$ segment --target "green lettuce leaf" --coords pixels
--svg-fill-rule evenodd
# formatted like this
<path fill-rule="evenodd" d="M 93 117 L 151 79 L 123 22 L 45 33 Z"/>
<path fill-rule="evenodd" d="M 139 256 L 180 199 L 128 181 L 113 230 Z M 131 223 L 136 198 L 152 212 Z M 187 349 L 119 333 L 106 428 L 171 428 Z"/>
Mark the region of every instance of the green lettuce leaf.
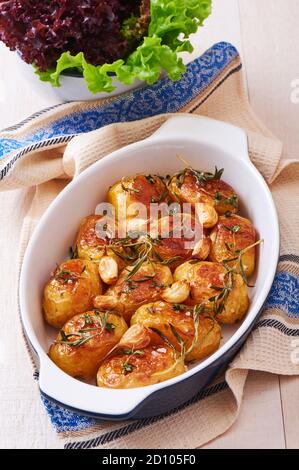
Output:
<path fill-rule="evenodd" d="M 111 64 L 106 64 L 99 66 L 92 65 L 87 62 L 82 52 L 73 57 L 70 52 L 63 53 L 57 62 L 57 69 L 44 72 L 36 71 L 41 80 L 49 82 L 55 87 L 60 87 L 60 75 L 66 70 L 75 69 L 83 74 L 88 88 L 91 93 L 110 92 L 114 91 L 113 80 L 114 75 L 121 82 L 128 85 L 133 83 L 136 79 L 152 84 L 158 81 L 164 70 L 173 81 L 180 80 L 187 69 L 178 54 L 183 51 L 192 52 L 193 48 L 189 40 L 190 35 L 196 32 L 199 27 L 203 25 L 204 20 L 211 14 L 212 0 L 151 0 L 151 21 L 148 33 L 148 37 L 144 37 L 142 43 L 126 60 L 118 60 Z M 123 27 L 124 34 L 128 31 L 134 18 L 131 18 Z"/>

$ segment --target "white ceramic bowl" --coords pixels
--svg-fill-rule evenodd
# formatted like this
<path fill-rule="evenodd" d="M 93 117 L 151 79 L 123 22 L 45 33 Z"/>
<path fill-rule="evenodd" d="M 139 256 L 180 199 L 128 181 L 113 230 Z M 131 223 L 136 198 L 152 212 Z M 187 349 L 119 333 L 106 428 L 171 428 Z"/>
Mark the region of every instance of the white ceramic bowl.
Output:
<path fill-rule="evenodd" d="M 89 415 L 113 419 L 147 416 L 161 413 L 187 400 L 198 392 L 236 353 L 251 331 L 271 288 L 275 274 L 279 255 L 279 229 L 276 211 L 270 192 L 263 178 L 249 160 L 246 135 L 243 131 L 230 125 L 205 118 L 186 116 L 171 119 L 150 138 L 124 148 L 99 161 L 84 172 L 60 194 L 46 212 L 34 233 L 27 250 L 22 269 L 20 283 L 20 309 L 25 332 L 40 361 L 40 389 L 47 397 L 68 407 Z M 181 169 L 181 162 L 176 158 L 177 154 L 184 155 L 192 166 L 204 170 L 213 170 L 215 166 L 225 169 L 224 179 L 235 188 L 242 202 L 242 213 L 251 219 L 265 242 L 261 247 L 259 253 L 255 288 L 251 290 L 251 307 L 241 326 L 224 327 L 224 342 L 217 352 L 182 375 L 161 384 L 130 390 L 110 390 L 83 383 L 65 374 L 49 359 L 47 353 L 55 332 L 47 327 L 43 319 L 41 302 L 43 287 L 56 263 L 66 258 L 68 247 L 72 245 L 80 220 L 94 211 L 98 203 L 104 200 L 109 186 L 125 175 L 144 172 L 149 173 L 171 174 Z"/>
<path fill-rule="evenodd" d="M 36 74 L 32 66 L 26 63 L 18 57 L 18 62 L 23 74 L 39 94 L 47 97 L 49 93 L 53 93 L 62 101 L 89 101 L 112 97 L 141 87 L 146 85 L 146 83 L 136 79 L 132 85 L 126 85 L 120 82 L 115 78 L 113 78 L 113 85 L 115 86 L 115 90 L 110 93 L 102 93 L 92 94 L 88 89 L 84 78 L 74 73 L 63 73 L 60 78 L 61 87 L 55 88 L 49 83 L 41 81 Z"/>

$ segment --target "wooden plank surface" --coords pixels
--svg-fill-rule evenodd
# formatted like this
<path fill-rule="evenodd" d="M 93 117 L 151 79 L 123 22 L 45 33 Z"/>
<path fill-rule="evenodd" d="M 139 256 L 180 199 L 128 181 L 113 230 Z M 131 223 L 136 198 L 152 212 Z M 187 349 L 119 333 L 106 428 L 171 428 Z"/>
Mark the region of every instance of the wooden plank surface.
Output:
<path fill-rule="evenodd" d="M 251 103 L 256 112 L 273 133 L 284 142 L 284 155 L 290 158 L 299 158 L 299 134 L 298 130 L 299 114 L 299 104 L 292 103 L 291 98 L 292 89 L 291 85 L 294 80 L 299 78 L 298 60 L 299 56 L 299 34 L 298 30 L 299 8 L 298 0 L 267 0 L 257 1 L 239 0 L 240 12 L 240 21 L 242 36 L 243 55 L 245 63 Z"/>
<path fill-rule="evenodd" d="M 299 404 L 299 377 L 280 377 L 280 383 L 282 406 L 283 417 L 285 434 L 286 446 L 287 449 L 299 449 Z"/>
<path fill-rule="evenodd" d="M 207 449 L 285 449 L 285 444 L 284 428 L 280 397 L 279 380 L 277 376 L 259 372 L 251 372 L 246 384 L 243 403 L 239 418 L 234 425 L 222 436 L 202 448 Z"/>
<path fill-rule="evenodd" d="M 292 80 L 299 78 L 298 60 L 299 54 L 298 28 L 299 4 L 296 0 L 214 0 L 214 13 L 199 34 L 194 37 L 195 48 L 194 57 L 216 42 L 223 40 L 231 42 L 237 46 L 242 55 L 247 76 L 249 95 L 254 108 L 271 130 L 285 142 L 285 157 L 299 157 L 299 135 L 298 131 L 299 105 L 292 104 L 290 97 Z M 246 386 L 244 404 L 238 421 L 231 430 L 204 448 L 211 448 L 299 448 L 299 378 L 282 378 L 260 373 L 251 373 Z M 35 384 L 32 383 L 30 368 L 23 358 L 23 351 L 21 347 L 16 346 L 15 368 L 11 367 L 12 358 L 5 358 L 5 341 L 15 341 L 5 330 L 0 338 L 0 372 L 6 387 L 1 389 L 0 414 L 1 427 L 0 432 L 0 447 L 22 447 L 24 436 L 28 436 L 25 442 L 34 442 L 40 447 L 57 447 L 61 446 L 39 403 Z M 1 73 L 0 78 L 0 128 L 11 125 L 38 110 L 58 102 L 53 91 L 46 96 L 39 95 L 19 72 L 18 59 L 0 44 Z M 2 290 L 8 294 L 0 299 L 0 312 L 7 313 L 16 311 L 16 303 L 9 294 L 11 287 L 5 284 L 5 267 L 9 266 L 10 260 L 9 256 L 1 253 L 3 262 L 1 274 Z M 7 209 L 6 216 L 17 207 L 21 217 L 25 213 L 26 203 L 21 192 L 16 192 L 9 194 L 0 194 L 0 205 Z M 29 387 L 32 392 L 32 399 L 28 405 L 29 415 L 19 419 L 9 419 L 10 413 L 21 404 L 23 387 Z M 0 234 L 0 245 L 5 246 L 5 238 L 12 235 L 17 247 L 20 227 L 11 227 L 3 217 Z M 30 435 L 30 419 L 35 417 L 40 420 L 40 433 L 39 437 Z M 22 367 L 26 369 L 25 375 L 18 373 Z"/>

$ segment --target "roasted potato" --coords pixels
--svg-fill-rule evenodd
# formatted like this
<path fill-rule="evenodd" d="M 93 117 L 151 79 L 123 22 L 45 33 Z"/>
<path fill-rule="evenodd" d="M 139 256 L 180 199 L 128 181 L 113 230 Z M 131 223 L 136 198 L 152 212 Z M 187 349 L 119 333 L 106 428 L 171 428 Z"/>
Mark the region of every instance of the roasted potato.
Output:
<path fill-rule="evenodd" d="M 102 285 L 96 264 L 86 260 L 75 259 L 71 260 L 67 260 L 57 267 L 44 289 L 43 305 L 44 315 L 47 323 L 56 328 L 60 328 L 75 315 L 86 311 L 93 308 L 93 301 L 94 297 L 102 293 Z"/>
<path fill-rule="evenodd" d="M 228 324 L 233 324 L 243 318 L 247 312 L 249 307 L 249 299 L 246 285 L 240 274 L 227 271 L 225 267 L 219 263 L 201 262 L 194 264 L 187 262 L 177 268 L 174 274 L 175 281 L 183 280 L 190 283 L 191 292 L 189 301 L 191 305 L 198 305 L 203 304 L 214 314 L 216 319 L 221 323 Z"/>
<path fill-rule="evenodd" d="M 108 193 L 108 202 L 112 204 L 115 208 L 117 218 L 120 220 L 126 216 L 127 220 L 134 219 L 146 219 L 150 217 L 150 205 L 153 203 L 169 202 L 169 197 L 168 190 L 163 178 L 155 175 L 135 175 L 135 176 L 123 178 L 122 180 L 111 187 Z M 142 204 L 145 208 L 145 213 L 140 215 L 134 206 L 137 204 Z M 130 226 L 132 231 L 138 227 Z"/>
<path fill-rule="evenodd" d="M 94 304 L 95 308 L 104 309 L 112 309 L 117 311 L 123 315 L 125 319 L 129 322 L 132 315 L 139 307 L 146 303 L 153 301 L 160 300 L 164 289 L 173 283 L 172 273 L 168 267 L 158 264 L 148 263 L 144 263 L 134 275 L 129 277 L 134 268 L 131 266 L 124 269 L 117 281 L 115 285 L 110 287 L 105 294 L 97 296 L 94 300 Z"/>
<path fill-rule="evenodd" d="M 127 325 L 125 321 L 121 316 L 114 313 L 95 311 L 90 311 L 76 316 L 66 323 L 58 335 L 56 341 L 51 347 L 49 352 L 49 356 L 57 366 L 69 375 L 73 377 L 88 380 L 95 377 L 101 362 L 119 341 L 127 329 Z"/>
<path fill-rule="evenodd" d="M 75 243 L 75 252 L 78 258 L 98 262 L 105 256 L 113 257 L 121 270 L 126 265 L 121 257 L 116 255 L 112 245 L 118 240 L 117 233 L 110 234 L 107 230 L 107 237 L 102 238 L 99 231 L 97 231 L 97 224 L 104 220 L 104 216 L 94 215 L 90 215 L 82 220 Z M 118 250 L 121 256 L 121 250 L 118 248 Z M 117 225 L 114 230 L 117 232 Z"/>
<path fill-rule="evenodd" d="M 198 203 L 207 204 L 215 208 L 218 214 L 222 215 L 229 211 L 233 213 L 237 213 L 239 204 L 238 197 L 233 188 L 222 180 L 221 179 L 223 172 L 223 170 L 218 171 L 216 168 L 215 174 L 206 173 L 195 170 L 191 168 L 188 168 L 174 175 L 174 177 L 169 180 L 168 187 L 171 196 L 174 201 L 181 202 L 188 202 L 194 204 Z"/>
<path fill-rule="evenodd" d="M 218 223 L 212 232 L 210 236 L 212 243 L 210 255 L 210 259 L 215 262 L 222 262 L 227 260 L 236 259 L 227 265 L 239 268 L 239 262 L 238 258 L 241 251 L 254 245 L 257 239 L 255 228 L 249 220 L 236 215 L 228 215 L 226 216 L 220 217 Z M 253 274 L 255 267 L 256 248 L 254 247 L 246 251 L 242 256 L 242 263 L 246 276 L 249 277 Z"/>
<path fill-rule="evenodd" d="M 203 313 L 197 315 L 195 309 L 189 306 L 169 304 L 164 302 L 155 302 L 141 307 L 136 311 L 131 320 L 131 325 L 139 324 L 149 329 L 153 328 L 163 333 L 178 352 L 182 352 L 182 344 L 179 343 L 178 336 L 183 341 L 186 354 L 185 360 L 188 362 L 203 359 L 219 349 L 221 338 L 221 328 L 217 321 L 212 317 Z"/>
<path fill-rule="evenodd" d="M 239 204 L 239 199 L 236 193 L 232 187 L 224 181 L 220 179 L 215 179 L 205 183 L 203 188 L 209 196 L 213 198 L 216 210 L 219 215 L 223 215 L 227 213 L 227 212 L 236 213 L 238 212 Z"/>
<path fill-rule="evenodd" d="M 177 221 L 175 216 L 167 216 L 160 219 L 152 226 L 153 242 L 153 253 L 156 258 L 161 261 L 166 262 L 169 267 L 173 270 L 184 262 L 193 258 L 204 260 L 209 256 L 211 242 L 209 238 L 203 230 L 201 224 L 197 223 L 196 217 L 188 214 L 182 214 Z"/>
<path fill-rule="evenodd" d="M 114 355 L 103 362 L 100 367 L 97 376 L 97 383 L 99 387 L 119 389 L 125 389 L 141 387 L 160 383 L 180 375 L 186 371 L 183 358 L 182 356 L 164 343 L 150 345 L 143 349 L 139 350 L 132 350 L 124 349 L 120 350 Z"/>

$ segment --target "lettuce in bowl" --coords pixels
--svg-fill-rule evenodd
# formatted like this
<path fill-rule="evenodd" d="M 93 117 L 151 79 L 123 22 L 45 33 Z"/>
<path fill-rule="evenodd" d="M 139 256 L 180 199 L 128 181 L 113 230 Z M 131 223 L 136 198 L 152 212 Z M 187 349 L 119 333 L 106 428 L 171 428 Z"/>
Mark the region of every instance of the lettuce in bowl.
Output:
<path fill-rule="evenodd" d="M 98 2 L 105 15 L 110 8 L 110 17 L 115 18 L 118 13 L 117 21 L 112 19 L 117 34 L 109 32 L 109 24 L 107 28 L 107 40 L 101 38 L 102 43 L 114 60 L 98 65 L 99 61 L 89 59 L 88 54 L 94 52 L 97 56 L 96 39 L 92 35 L 92 28 L 99 30 L 100 17 L 94 18 L 93 24 L 91 12 L 99 11 L 94 8 L 95 0 L 86 0 L 78 3 L 74 1 L 68 17 L 62 16 L 65 27 L 67 20 L 71 26 L 79 3 L 89 14 L 84 18 L 90 22 L 91 27 L 84 22 L 85 37 L 80 37 L 82 49 L 76 45 L 71 53 L 67 48 L 68 42 L 63 43 L 64 37 L 58 37 L 62 30 L 54 23 L 51 30 L 45 28 L 52 11 L 45 1 L 41 3 L 40 12 L 35 13 L 35 19 L 28 17 L 26 40 L 30 42 L 34 34 L 39 35 L 27 53 L 23 53 L 22 48 L 27 46 L 21 40 L 21 29 L 27 27 L 19 24 L 19 9 L 14 13 L 7 11 L 14 1 L 4 3 L 2 16 L 0 7 L 0 39 L 14 50 L 21 48 L 21 55 L 23 59 L 34 66 L 38 75 L 42 81 L 50 82 L 54 87 L 59 87 L 61 75 L 68 71 L 77 71 L 84 76 L 89 91 L 94 94 L 104 92 L 109 93 L 114 90 L 113 78 L 129 86 L 137 79 L 152 84 L 159 80 L 162 71 L 166 72 L 173 81 L 180 80 L 186 69 L 179 54 L 184 51 L 192 52 L 193 48 L 189 39 L 190 35 L 196 32 L 211 13 L 212 0 L 142 0 L 138 2 L 134 0 L 113 0 L 109 2 L 102 0 Z M 57 4 L 55 15 L 61 15 L 60 3 L 67 10 L 67 0 L 55 1 L 51 5 Z M 40 45 L 45 37 L 44 50 L 34 51 L 34 44 Z M 24 9 L 28 8 L 34 0 L 25 0 Z M 74 31 L 80 35 L 80 23 L 76 23 Z M 56 33 L 58 38 L 54 48 L 50 49 L 49 44 L 56 39 Z M 138 3 L 141 12 L 146 11 L 146 15 L 138 16 L 137 9 Z M 52 62 L 46 59 L 57 50 L 59 55 L 52 57 Z M 39 21 L 39 14 L 47 20 Z M 110 48 L 109 40 L 110 36 L 113 42 Z M 6 24 L 1 26 L 1 17 Z M 13 20 L 8 21 L 10 13 Z M 37 25 L 30 30 L 32 24 Z M 102 28 L 102 37 L 105 32 Z M 22 12 L 22 18 L 26 17 Z M 15 32 L 13 37 L 11 31 Z M 113 53 L 118 50 L 118 54 Z"/>

